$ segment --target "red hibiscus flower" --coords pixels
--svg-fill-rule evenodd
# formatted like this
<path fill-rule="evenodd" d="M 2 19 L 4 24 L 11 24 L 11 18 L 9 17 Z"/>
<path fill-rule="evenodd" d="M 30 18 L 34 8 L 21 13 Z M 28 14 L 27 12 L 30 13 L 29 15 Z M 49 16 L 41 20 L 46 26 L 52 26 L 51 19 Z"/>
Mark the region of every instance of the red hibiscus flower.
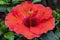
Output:
<path fill-rule="evenodd" d="M 34 4 L 30 2 L 24 2 L 20 4 L 15 7 L 10 11 L 12 12 L 9 12 L 5 19 L 5 23 L 7 26 L 7 28 L 8 26 L 10 30 L 16 32 L 17 34 L 21 34 L 25 36 L 24 37 L 28 38 L 26 39 L 31 39 L 35 37 L 39 37 L 41 34 L 46 33 L 50 30 L 52 30 L 55 26 L 55 20 L 53 16 L 52 17 L 52 12 L 51 8 L 47 7 L 42 6 L 44 5 L 38 4 Z"/>

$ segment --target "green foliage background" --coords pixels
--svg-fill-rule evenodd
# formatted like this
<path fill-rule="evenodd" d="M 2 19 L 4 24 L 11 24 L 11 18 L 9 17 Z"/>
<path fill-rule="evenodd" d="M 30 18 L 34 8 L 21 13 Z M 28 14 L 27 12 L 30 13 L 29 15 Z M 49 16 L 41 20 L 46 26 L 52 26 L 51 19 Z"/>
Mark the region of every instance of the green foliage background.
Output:
<path fill-rule="evenodd" d="M 21 3 L 22 2 L 26 0 L 0 0 L 0 40 L 29 40 L 27 39 L 22 35 L 19 35 L 13 32 L 12 32 L 7 28 L 6 27 L 5 22 L 4 24 L 5 19 L 4 21 L 6 15 L 12 8 L 12 7 L 16 6 L 16 5 Z M 59 0 L 29 0 L 33 2 L 33 3 L 37 3 L 45 5 L 43 6 L 48 6 L 52 8 L 53 10 L 53 16 L 54 16 L 56 21 L 55 28 L 51 31 L 47 32 L 49 33 L 44 34 L 40 37 L 32 39 L 33 40 L 60 40 L 60 5 Z"/>

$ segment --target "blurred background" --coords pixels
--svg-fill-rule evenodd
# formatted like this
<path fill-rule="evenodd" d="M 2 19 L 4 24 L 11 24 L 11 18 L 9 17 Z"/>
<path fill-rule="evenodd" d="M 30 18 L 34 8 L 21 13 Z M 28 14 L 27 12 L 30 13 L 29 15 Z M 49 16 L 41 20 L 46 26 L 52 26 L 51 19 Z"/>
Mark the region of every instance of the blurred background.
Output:
<path fill-rule="evenodd" d="M 55 26 L 55 28 L 51 31 L 47 32 L 49 33 L 44 34 L 40 37 L 32 39 L 33 40 L 60 40 L 60 0 L 0 0 L 0 40 L 29 40 L 25 38 L 24 37 L 23 35 L 19 35 L 13 32 L 12 32 L 7 28 L 6 27 L 5 22 L 4 24 L 5 18 L 5 16 L 9 13 L 12 8 L 13 7 L 17 5 L 18 4 L 22 3 L 24 1 L 30 1 L 36 4 L 36 3 L 41 4 L 45 5 L 43 6 L 48 6 L 52 8 L 53 12 L 53 16 L 54 16 L 56 21 Z"/>

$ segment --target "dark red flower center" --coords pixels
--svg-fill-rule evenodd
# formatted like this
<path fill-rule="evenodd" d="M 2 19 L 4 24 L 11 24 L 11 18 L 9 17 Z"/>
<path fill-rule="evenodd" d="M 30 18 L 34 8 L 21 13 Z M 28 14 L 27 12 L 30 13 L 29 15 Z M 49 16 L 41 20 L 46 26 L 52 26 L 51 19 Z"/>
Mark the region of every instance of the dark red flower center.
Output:
<path fill-rule="evenodd" d="M 38 25 L 36 18 L 26 18 L 25 22 L 24 23 L 25 26 L 28 27 L 34 27 Z"/>

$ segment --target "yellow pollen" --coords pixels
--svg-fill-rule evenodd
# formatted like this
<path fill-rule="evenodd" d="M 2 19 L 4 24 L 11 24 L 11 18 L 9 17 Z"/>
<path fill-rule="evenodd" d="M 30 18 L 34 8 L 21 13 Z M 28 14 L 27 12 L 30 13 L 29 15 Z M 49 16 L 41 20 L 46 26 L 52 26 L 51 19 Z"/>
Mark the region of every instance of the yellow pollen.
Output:
<path fill-rule="evenodd" d="M 33 11 L 29 11 L 28 13 L 30 14 L 28 15 L 32 15 Z"/>

